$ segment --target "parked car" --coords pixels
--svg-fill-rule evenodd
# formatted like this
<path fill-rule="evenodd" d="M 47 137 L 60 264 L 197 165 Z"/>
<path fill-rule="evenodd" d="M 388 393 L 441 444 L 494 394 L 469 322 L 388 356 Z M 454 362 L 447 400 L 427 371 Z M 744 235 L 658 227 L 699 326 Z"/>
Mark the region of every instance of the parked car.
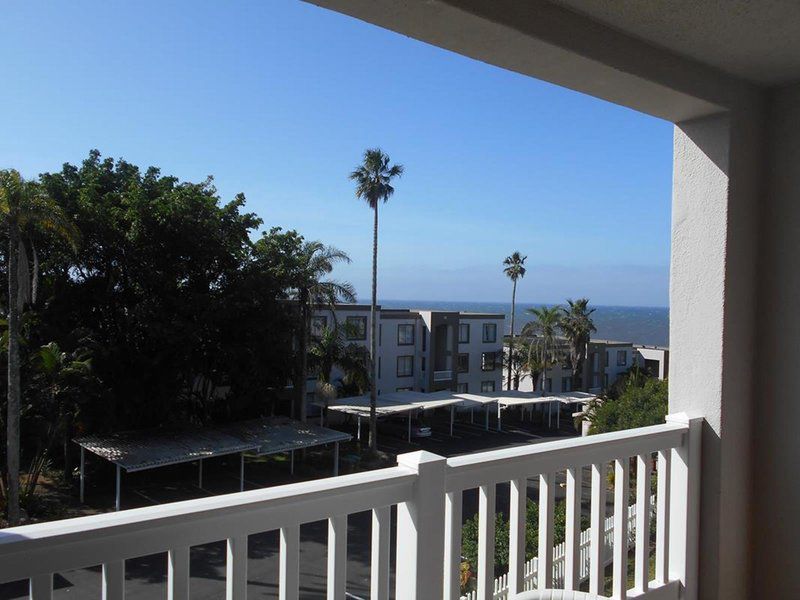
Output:
<path fill-rule="evenodd" d="M 379 430 L 387 434 L 404 439 L 408 438 L 408 416 L 395 416 L 379 421 L 378 425 Z M 432 433 L 430 426 L 417 419 L 412 419 L 411 426 L 411 438 L 422 438 L 431 437 Z"/>

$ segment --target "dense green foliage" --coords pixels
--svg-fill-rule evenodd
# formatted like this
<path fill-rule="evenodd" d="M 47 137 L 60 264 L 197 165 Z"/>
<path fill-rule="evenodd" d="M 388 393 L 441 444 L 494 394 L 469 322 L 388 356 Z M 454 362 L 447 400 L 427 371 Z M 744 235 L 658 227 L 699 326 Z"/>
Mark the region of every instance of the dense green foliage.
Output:
<path fill-rule="evenodd" d="M 668 381 L 652 378 L 628 379 L 628 385 L 621 391 L 617 397 L 610 396 L 593 407 L 590 413 L 591 424 L 590 433 L 600 433 L 635 428 L 663 423 L 668 410 Z"/>
<path fill-rule="evenodd" d="M 268 413 L 286 396 L 286 383 L 296 375 L 298 361 L 294 350 L 301 325 L 294 302 L 302 264 L 299 254 L 309 243 L 299 233 L 275 228 L 255 237 L 263 221 L 244 210 L 244 196 L 222 203 L 210 179 L 200 183 L 181 182 L 152 168 L 144 170 L 122 160 L 104 159 L 94 150 L 80 166 L 65 164 L 60 172 L 40 175 L 38 188 L 59 207 L 81 236 L 76 248 L 59 236 L 36 236 L 36 258 L 40 276 L 38 297 L 26 303 L 22 324 L 22 446 L 24 467 L 44 447 L 74 434 L 236 419 Z M 7 230 L 0 233 L 0 296 L 7 310 Z M 5 399 L 5 359 L 0 382 Z"/>
<path fill-rule="evenodd" d="M 503 514 L 498 512 L 496 516 L 495 533 L 495 575 L 507 573 L 509 561 L 509 522 Z M 462 531 L 462 555 L 464 559 L 470 566 L 470 570 L 474 573 L 477 567 L 479 520 L 477 513 L 464 524 Z M 539 505 L 528 498 L 526 508 L 526 560 L 529 560 L 538 554 Z M 563 500 L 555 503 L 554 512 L 554 544 L 558 544 L 564 541 L 566 529 L 566 505 Z M 588 519 L 582 516 L 581 529 L 586 529 L 589 525 Z"/>

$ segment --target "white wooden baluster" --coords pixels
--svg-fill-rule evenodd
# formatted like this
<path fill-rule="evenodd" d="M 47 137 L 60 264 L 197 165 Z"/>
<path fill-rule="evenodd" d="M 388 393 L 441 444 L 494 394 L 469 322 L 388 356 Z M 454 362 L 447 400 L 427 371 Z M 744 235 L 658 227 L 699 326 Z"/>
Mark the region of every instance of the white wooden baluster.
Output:
<path fill-rule="evenodd" d="M 168 600 L 189 600 L 190 555 L 190 550 L 188 546 L 173 548 L 168 551 L 168 583 L 167 588 Z"/>
<path fill-rule="evenodd" d="M 371 575 L 370 596 L 371 600 L 389 600 L 389 593 L 390 540 L 391 530 L 391 510 L 389 506 L 377 508 L 372 511 Z"/>
<path fill-rule="evenodd" d="M 346 584 L 347 549 L 347 515 L 341 515 L 328 518 L 328 551 L 327 574 L 327 600 L 345 600 Z"/>
<path fill-rule="evenodd" d="M 47 573 L 32 577 L 29 582 L 30 600 L 52 600 L 52 592 L 53 574 Z"/>
<path fill-rule="evenodd" d="M 495 527 L 495 512 L 496 494 L 495 483 L 479 487 L 479 533 L 477 589 L 478 593 L 478 600 L 491 600 L 493 596 L 494 580 Z"/>
<path fill-rule="evenodd" d="M 444 560 L 444 600 L 458 600 L 460 596 L 460 572 L 462 537 L 462 491 L 447 493 L 445 509 L 445 537 Z"/>
<path fill-rule="evenodd" d="M 124 581 L 125 565 L 124 560 L 102 564 L 102 600 L 124 600 Z"/>
<path fill-rule="evenodd" d="M 657 485 L 656 524 L 655 580 L 662 585 L 668 581 L 669 565 L 669 495 L 671 450 L 663 450 L 658 452 L 658 465 L 657 469 L 658 481 Z"/>
<path fill-rule="evenodd" d="M 510 481 L 509 558 L 509 572 L 508 589 L 511 597 L 523 591 L 524 573 L 526 549 L 526 528 L 527 478 L 523 478 Z"/>
<path fill-rule="evenodd" d="M 279 600 L 297 600 L 299 597 L 299 544 L 300 528 L 299 525 L 280 528 L 279 586 Z"/>
<path fill-rule="evenodd" d="M 636 505 L 636 537 L 635 560 L 635 589 L 643 593 L 648 590 L 649 576 L 650 519 L 650 497 L 651 459 L 650 453 L 637 456 Z"/>
<path fill-rule="evenodd" d="M 582 469 L 578 467 L 569 467 L 566 473 L 566 527 L 564 569 L 564 588 L 568 590 L 579 590 L 580 545 L 581 523 Z"/>
<path fill-rule="evenodd" d="M 247 590 L 247 567 L 248 539 L 246 535 L 241 535 L 227 539 L 226 582 L 226 600 L 246 600 Z"/>
<path fill-rule="evenodd" d="M 539 542 L 538 555 L 538 589 L 547 589 L 552 587 L 553 581 L 553 532 L 554 496 L 555 490 L 553 473 L 539 475 L 539 525 L 538 538 Z"/>
<path fill-rule="evenodd" d="M 614 518 L 613 543 L 613 588 L 612 599 L 617 600 L 625 600 L 627 593 L 628 539 L 628 518 L 629 478 L 629 458 L 615 459 Z"/>
<path fill-rule="evenodd" d="M 607 467 L 606 463 L 594 463 L 592 467 L 592 477 L 590 525 L 590 593 L 598 595 L 603 594 L 604 578 L 605 544 L 605 519 L 607 495 L 606 486 L 606 475 Z"/>

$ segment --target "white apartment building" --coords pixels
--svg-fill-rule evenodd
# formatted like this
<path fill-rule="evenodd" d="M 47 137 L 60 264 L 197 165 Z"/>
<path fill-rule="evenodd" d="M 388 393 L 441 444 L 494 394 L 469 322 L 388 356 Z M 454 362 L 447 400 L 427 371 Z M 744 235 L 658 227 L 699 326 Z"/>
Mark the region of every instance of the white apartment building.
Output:
<path fill-rule="evenodd" d="M 411 309 L 387 309 L 379 306 L 376 319 L 378 342 L 377 370 L 378 394 L 406 390 L 424 392 L 447 390 L 466 392 L 494 391 L 501 389 L 504 315 L 500 314 Z M 335 312 L 328 308 L 319 308 L 315 313 L 312 324 L 312 335 L 319 335 L 325 327 L 333 327 L 334 322 L 347 324 L 347 341 L 363 346 L 368 353 L 370 340 L 370 305 L 343 304 L 337 306 Z M 310 379 L 308 393 L 313 394 L 315 379 Z M 342 376 L 341 371 L 334 367 L 333 380 Z"/>

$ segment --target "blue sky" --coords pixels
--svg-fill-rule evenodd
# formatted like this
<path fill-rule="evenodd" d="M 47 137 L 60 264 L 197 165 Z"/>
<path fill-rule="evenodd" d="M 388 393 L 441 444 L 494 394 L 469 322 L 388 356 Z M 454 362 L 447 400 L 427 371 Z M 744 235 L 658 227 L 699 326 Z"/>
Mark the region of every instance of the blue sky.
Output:
<path fill-rule="evenodd" d="M 29 177 L 83 160 L 90 148 L 191 181 L 213 175 L 224 200 L 244 191 L 250 209 L 271 225 L 290 228 L 348 251 L 354 262 L 335 274 L 354 283 L 363 301 L 369 298 L 372 214 L 355 197 L 347 177 L 366 147 L 380 146 L 407 169 L 394 198 L 381 212 L 379 296 L 386 299 L 497 301 L 510 299 L 510 284 L 501 273 L 501 260 L 516 249 L 528 255 L 528 275 L 519 285 L 518 298 L 526 302 L 554 302 L 584 294 L 597 304 L 666 306 L 668 289 L 672 129 L 671 124 L 552 85 L 486 65 L 313 6 L 289 0 L 212 2 L 5 1 L 0 33 L 4 88 L 0 100 L 0 168 L 15 167 Z"/>

